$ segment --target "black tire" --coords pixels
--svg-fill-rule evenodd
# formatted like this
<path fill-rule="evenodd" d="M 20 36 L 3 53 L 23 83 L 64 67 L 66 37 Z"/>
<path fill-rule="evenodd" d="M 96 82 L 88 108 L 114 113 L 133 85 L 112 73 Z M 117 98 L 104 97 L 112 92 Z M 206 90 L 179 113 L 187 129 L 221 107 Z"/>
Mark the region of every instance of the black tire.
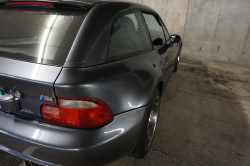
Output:
<path fill-rule="evenodd" d="M 152 97 L 152 99 L 150 103 L 147 107 L 147 112 L 145 116 L 144 121 L 142 125 L 142 129 L 138 140 L 136 145 L 134 149 L 129 155 L 131 157 L 133 157 L 137 159 L 141 159 L 145 157 L 149 150 L 152 144 L 153 140 L 153 138 L 155 133 L 154 131 L 153 133 L 152 139 L 146 149 L 146 142 L 148 142 L 150 141 L 146 141 L 146 137 L 148 134 L 148 129 L 149 119 L 151 115 L 152 110 L 154 109 L 156 100 L 158 100 L 158 110 L 156 118 L 156 123 L 157 125 L 157 121 L 160 108 L 160 93 L 158 89 L 156 89 Z M 154 129 L 155 132 L 156 125 Z"/>
<path fill-rule="evenodd" d="M 178 71 L 179 61 L 180 54 L 181 50 L 182 47 L 181 46 L 178 52 L 177 57 L 175 61 L 175 64 L 173 72 L 177 72 Z"/>

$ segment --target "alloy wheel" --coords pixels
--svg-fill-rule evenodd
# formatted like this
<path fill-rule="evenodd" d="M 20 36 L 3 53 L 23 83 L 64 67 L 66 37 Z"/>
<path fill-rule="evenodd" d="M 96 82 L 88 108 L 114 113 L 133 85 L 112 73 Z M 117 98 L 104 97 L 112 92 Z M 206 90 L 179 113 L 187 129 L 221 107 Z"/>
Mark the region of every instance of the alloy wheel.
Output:
<path fill-rule="evenodd" d="M 156 127 L 158 118 L 158 115 L 160 107 L 160 98 L 161 97 L 157 96 L 154 101 L 154 103 L 151 109 L 151 110 L 148 122 L 145 140 L 145 150 L 148 151 L 150 147 L 150 146 L 152 143 Z"/>

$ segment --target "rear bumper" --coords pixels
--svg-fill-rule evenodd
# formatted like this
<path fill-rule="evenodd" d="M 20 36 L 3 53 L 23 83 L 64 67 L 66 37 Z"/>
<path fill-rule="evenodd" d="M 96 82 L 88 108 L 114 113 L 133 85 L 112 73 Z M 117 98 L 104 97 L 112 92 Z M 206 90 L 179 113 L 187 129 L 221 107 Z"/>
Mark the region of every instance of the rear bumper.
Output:
<path fill-rule="evenodd" d="M 33 120 L 27 119 L 13 115 L 7 114 L 3 112 L 0 112 L 0 149 L 19 157 L 39 164 L 46 165 L 99 165 L 108 163 L 125 156 L 133 150 L 139 136 L 141 123 L 142 123 L 146 110 L 146 106 L 138 109 L 115 116 L 113 121 L 106 126 L 96 129 L 77 129 L 69 128 L 48 124 Z"/>

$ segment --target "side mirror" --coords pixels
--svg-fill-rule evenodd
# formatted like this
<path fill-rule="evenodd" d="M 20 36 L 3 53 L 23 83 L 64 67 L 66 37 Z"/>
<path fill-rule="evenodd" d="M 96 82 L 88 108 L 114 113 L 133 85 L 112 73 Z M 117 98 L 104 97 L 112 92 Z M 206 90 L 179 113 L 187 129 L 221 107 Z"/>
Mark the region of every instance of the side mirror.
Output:
<path fill-rule="evenodd" d="M 171 35 L 170 38 L 171 43 L 176 43 L 180 42 L 181 38 L 179 35 L 175 34 L 173 35 Z"/>
<path fill-rule="evenodd" d="M 163 44 L 163 39 L 161 38 L 157 38 L 152 42 L 154 46 L 158 46 Z"/>

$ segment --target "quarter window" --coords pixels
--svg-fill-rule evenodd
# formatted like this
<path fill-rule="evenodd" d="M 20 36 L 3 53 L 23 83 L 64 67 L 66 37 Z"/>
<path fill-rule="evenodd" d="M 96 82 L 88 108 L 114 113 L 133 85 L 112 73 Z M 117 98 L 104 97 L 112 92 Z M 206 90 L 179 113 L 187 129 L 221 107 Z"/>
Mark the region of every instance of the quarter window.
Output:
<path fill-rule="evenodd" d="M 107 56 L 108 60 L 117 59 L 136 55 L 141 54 L 143 53 L 151 50 L 151 45 L 148 38 L 146 31 L 146 29 L 143 23 L 141 15 L 139 12 L 133 12 L 135 13 L 131 13 L 118 16 L 115 20 L 111 31 L 109 42 L 109 47 Z"/>
<path fill-rule="evenodd" d="M 147 25 L 151 36 L 152 42 L 156 39 L 161 38 L 163 41 L 164 44 L 166 41 L 164 34 L 163 29 L 161 25 L 160 20 L 155 17 L 155 16 L 151 14 L 143 13 L 143 15 L 145 19 Z M 154 46 L 154 48 L 160 47 L 158 46 Z"/>

